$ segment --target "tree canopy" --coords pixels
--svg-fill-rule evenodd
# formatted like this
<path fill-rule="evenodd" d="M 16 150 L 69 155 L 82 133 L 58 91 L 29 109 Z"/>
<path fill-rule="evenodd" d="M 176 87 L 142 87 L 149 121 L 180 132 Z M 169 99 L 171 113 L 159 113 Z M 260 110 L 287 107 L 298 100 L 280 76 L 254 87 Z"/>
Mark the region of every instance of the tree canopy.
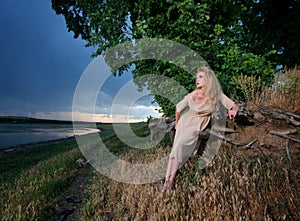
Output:
<path fill-rule="evenodd" d="M 171 40 L 182 44 L 199 53 L 215 72 L 221 83 L 225 93 L 238 95 L 238 91 L 234 90 L 235 86 L 232 79 L 241 74 L 249 76 L 258 75 L 265 83 L 271 83 L 276 65 L 293 66 L 299 63 L 300 52 L 299 41 L 299 0 L 213 0 L 185 0 L 181 1 L 171 0 L 160 1 L 150 0 L 138 0 L 134 1 L 116 0 L 99 1 L 95 0 L 52 0 L 52 8 L 59 14 L 64 16 L 68 30 L 74 32 L 74 38 L 80 37 L 87 42 L 87 46 L 96 46 L 97 50 L 93 56 L 103 54 L 110 48 L 133 39 L 154 38 Z M 147 59 L 134 62 L 133 76 L 136 84 L 141 87 L 145 84 L 137 79 L 147 74 L 157 74 L 172 78 L 185 87 L 188 91 L 193 89 L 193 77 L 183 74 L 184 70 L 164 61 Z M 174 111 L 174 104 L 164 97 L 155 94 L 155 99 L 166 115 L 172 115 Z M 121 74 L 129 65 L 116 70 L 115 74 Z M 164 85 L 164 90 L 170 90 L 169 85 Z"/>

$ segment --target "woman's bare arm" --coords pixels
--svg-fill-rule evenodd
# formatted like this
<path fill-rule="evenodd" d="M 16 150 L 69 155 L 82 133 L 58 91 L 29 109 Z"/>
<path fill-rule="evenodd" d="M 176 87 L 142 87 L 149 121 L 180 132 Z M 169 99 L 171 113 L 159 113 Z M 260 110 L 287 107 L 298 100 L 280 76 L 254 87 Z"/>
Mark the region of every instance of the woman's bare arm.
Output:
<path fill-rule="evenodd" d="M 176 109 L 175 118 L 176 122 L 175 129 L 176 127 L 176 126 L 179 120 L 180 116 L 180 111 L 179 113 Z"/>

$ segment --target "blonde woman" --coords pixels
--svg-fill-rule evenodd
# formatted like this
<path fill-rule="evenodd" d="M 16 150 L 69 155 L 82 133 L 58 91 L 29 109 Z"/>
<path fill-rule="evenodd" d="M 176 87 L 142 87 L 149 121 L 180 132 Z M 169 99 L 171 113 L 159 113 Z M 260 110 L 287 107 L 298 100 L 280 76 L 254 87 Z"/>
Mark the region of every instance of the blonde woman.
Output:
<path fill-rule="evenodd" d="M 196 75 L 196 89 L 184 97 L 185 98 L 176 105 L 176 131 L 172 149 L 170 155 L 166 173 L 165 182 L 162 189 L 163 193 L 173 186 L 175 176 L 177 171 L 192 154 L 196 147 L 198 136 L 194 131 L 203 131 L 208 125 L 211 119 L 211 114 L 216 110 L 219 100 L 228 110 L 228 115 L 230 119 L 235 117 L 239 108 L 233 101 L 223 94 L 220 84 L 212 70 L 204 66 L 199 68 L 198 69 Z M 189 109 L 180 116 L 180 114 L 185 108 Z"/>

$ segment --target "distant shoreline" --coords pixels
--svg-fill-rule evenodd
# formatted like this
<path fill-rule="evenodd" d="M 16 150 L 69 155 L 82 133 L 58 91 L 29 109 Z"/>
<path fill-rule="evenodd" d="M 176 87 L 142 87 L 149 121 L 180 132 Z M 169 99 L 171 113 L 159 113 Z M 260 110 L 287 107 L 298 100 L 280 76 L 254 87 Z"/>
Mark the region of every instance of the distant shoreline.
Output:
<path fill-rule="evenodd" d="M 32 142 L 24 144 L 20 144 L 3 148 L 0 149 L 0 157 L 4 156 L 8 154 L 17 152 L 29 149 L 35 147 L 39 146 L 55 144 L 65 141 L 69 140 L 76 139 L 76 137 L 88 136 L 92 134 L 97 134 L 101 132 L 103 130 L 101 130 L 98 132 L 81 135 L 71 136 L 68 137 L 55 139 L 43 141 Z"/>
<path fill-rule="evenodd" d="M 24 124 L 35 123 L 40 123 L 47 124 L 45 123 L 52 124 L 72 124 L 72 121 L 64 120 L 59 120 L 45 119 L 41 119 L 28 117 L 10 116 L 0 116 L 0 123 L 10 123 L 15 124 L 17 123 L 21 124 L 26 123 Z"/>
<path fill-rule="evenodd" d="M 84 121 L 80 121 L 64 120 L 46 119 L 35 118 L 29 117 L 11 116 L 0 116 L 0 124 L 4 123 L 13 124 L 58 124 L 67 125 L 65 124 L 72 125 L 75 121 L 76 123 L 85 124 L 107 124 L 102 122 Z"/>
<path fill-rule="evenodd" d="M 6 147 L 0 149 L 0 157 L 8 154 L 21 151 L 32 148 L 38 146 L 54 144 L 64 141 L 71 140 L 71 139 L 75 139 L 75 136 L 69 136 L 71 137 L 62 138 L 51 140 L 41 141 L 28 143 L 24 144 L 20 144 L 12 146 Z"/>
<path fill-rule="evenodd" d="M 34 140 L 17 144 L 10 143 L 12 144 L 5 146 L 1 146 L 0 151 L 0 156 L 6 155 L 7 154 L 16 152 L 34 147 L 42 145 L 54 144 L 60 142 L 68 140 L 73 139 L 77 136 L 81 136 L 86 135 L 93 133 L 98 133 L 104 130 L 100 129 L 97 125 L 98 132 L 93 132 L 81 135 L 75 135 L 71 134 L 64 137 L 59 138 L 59 137 L 55 138 L 55 137 L 47 139 L 34 141 Z M 72 127 L 73 121 L 63 120 L 41 119 L 28 117 L 12 116 L 0 116 L 0 125 L 5 125 L 3 124 L 12 125 L 49 125 L 52 129 L 52 125 L 57 125 L 68 126 Z M 101 124 L 100 123 L 90 122 L 77 122 L 83 125 L 97 124 Z M 6 133 L 8 131 L 1 131 Z"/>

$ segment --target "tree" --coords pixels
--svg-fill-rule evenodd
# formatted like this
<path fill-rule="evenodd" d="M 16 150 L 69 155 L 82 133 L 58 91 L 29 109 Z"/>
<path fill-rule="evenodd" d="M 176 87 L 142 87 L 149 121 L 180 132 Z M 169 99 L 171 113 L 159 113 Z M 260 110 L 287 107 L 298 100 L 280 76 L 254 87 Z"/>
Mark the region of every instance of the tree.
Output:
<path fill-rule="evenodd" d="M 241 20 L 243 27 L 243 37 L 240 39 L 242 48 L 255 54 L 263 54 L 268 51 L 275 50 L 279 53 L 274 53 L 272 57 L 273 61 L 282 65 L 293 68 L 296 64 L 300 65 L 300 0 L 251 0 L 243 1 L 245 9 L 241 16 Z"/>
<path fill-rule="evenodd" d="M 242 22 L 241 16 L 247 14 L 247 7 L 238 0 L 186 0 L 182 1 L 170 0 L 163 1 L 147 0 L 130 1 L 120 0 L 108 0 L 104 1 L 88 0 L 66 0 L 62 1 L 52 0 L 52 6 L 57 14 L 61 14 L 65 17 L 68 30 L 73 31 L 75 38 L 80 36 L 87 41 L 87 46 L 94 46 L 98 48 L 93 56 L 103 54 L 110 48 L 131 39 L 152 38 L 161 38 L 171 40 L 187 46 L 201 55 L 215 71 L 226 93 L 234 92 L 232 88 L 231 79 L 239 74 L 252 75 L 257 74 L 262 76 L 263 81 L 269 82 L 274 71 L 274 66 L 269 59 L 272 54 L 267 50 L 258 54 L 246 49 L 245 27 Z M 139 77 L 150 73 L 157 74 L 172 78 L 185 87 L 188 91 L 193 89 L 193 78 L 180 68 L 167 62 L 155 60 L 142 60 L 134 62 L 135 68 L 133 72 L 133 76 L 138 87 L 142 87 L 145 83 L 138 80 Z M 165 114 L 170 115 L 174 113 L 174 105 L 167 99 L 155 94 L 155 99 L 159 104 Z M 170 90 L 169 85 L 158 82 L 151 82 L 152 86 L 160 85 L 161 90 Z M 130 64 L 114 72 L 120 75 Z"/>

